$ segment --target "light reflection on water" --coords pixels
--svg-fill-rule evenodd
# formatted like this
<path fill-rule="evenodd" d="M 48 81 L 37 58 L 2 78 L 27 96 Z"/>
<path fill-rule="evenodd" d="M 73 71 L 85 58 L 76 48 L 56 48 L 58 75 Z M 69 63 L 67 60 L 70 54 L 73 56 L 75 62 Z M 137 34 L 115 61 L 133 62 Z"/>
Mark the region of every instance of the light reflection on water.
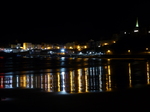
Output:
<path fill-rule="evenodd" d="M 16 73 L 19 75 L 16 75 L 12 72 L 0 74 L 0 88 L 40 88 L 47 92 L 66 92 L 70 93 L 75 92 L 79 93 L 83 92 L 104 91 L 109 91 L 116 90 L 119 86 L 117 85 L 121 84 L 117 82 L 115 78 L 114 78 L 117 73 L 115 70 L 115 66 L 118 64 L 109 59 L 106 60 L 108 61 L 104 64 L 97 66 L 73 68 L 67 68 L 47 69 L 40 70 L 39 72 L 31 71 L 21 71 Z M 136 63 L 132 62 L 124 62 L 123 66 L 119 66 L 125 71 L 120 71 L 120 73 L 119 77 L 123 77 L 121 76 L 120 76 L 122 73 L 127 71 L 127 73 L 125 77 L 128 77 L 127 80 L 123 78 L 118 79 L 119 81 L 123 80 L 124 82 L 128 82 L 127 87 L 127 88 L 132 87 L 136 84 L 139 83 L 140 78 L 136 78 L 141 74 L 135 72 L 139 71 L 137 70 L 136 70 L 135 66 L 140 66 L 141 62 Z M 142 66 L 146 68 L 146 71 L 142 71 L 143 74 L 144 72 L 146 77 L 147 78 L 143 79 L 147 81 L 141 84 L 150 84 L 149 67 L 149 61 L 146 62 L 142 62 L 143 65 Z M 62 60 L 66 60 L 63 57 Z M 80 59 L 76 61 L 80 61 L 82 59 Z M 117 67 L 117 69 L 121 69 L 119 68 Z M 85 59 L 83 60 L 88 60 L 86 59 Z"/>
<path fill-rule="evenodd" d="M 150 80 L 149 73 L 150 72 L 149 69 L 149 64 L 150 63 L 146 62 L 147 68 L 147 84 L 150 84 Z"/>
<path fill-rule="evenodd" d="M 129 71 L 129 87 L 132 87 L 132 83 L 131 74 L 131 63 L 128 63 Z"/>

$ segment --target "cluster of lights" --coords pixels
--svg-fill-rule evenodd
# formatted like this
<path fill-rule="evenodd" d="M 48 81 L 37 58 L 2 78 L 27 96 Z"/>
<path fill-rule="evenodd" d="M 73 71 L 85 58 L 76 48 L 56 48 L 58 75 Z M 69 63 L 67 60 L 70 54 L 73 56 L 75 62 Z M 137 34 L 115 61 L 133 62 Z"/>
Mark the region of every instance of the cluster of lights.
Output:
<path fill-rule="evenodd" d="M 4 52 L 8 53 L 12 52 L 12 49 L 4 49 Z"/>

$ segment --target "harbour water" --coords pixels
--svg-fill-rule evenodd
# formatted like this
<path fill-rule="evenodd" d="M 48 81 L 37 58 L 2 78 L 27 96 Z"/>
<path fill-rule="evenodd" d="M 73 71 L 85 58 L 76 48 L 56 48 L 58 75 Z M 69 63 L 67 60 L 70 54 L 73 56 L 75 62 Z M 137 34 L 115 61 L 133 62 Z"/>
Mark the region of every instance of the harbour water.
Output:
<path fill-rule="evenodd" d="M 149 60 L 139 59 L 134 60 L 134 59 L 123 60 L 119 59 L 111 59 L 89 58 L 71 58 L 62 57 L 58 58 L 47 58 L 39 59 L 27 58 L 9 59 L 1 60 L 0 87 L 1 88 L 27 88 L 34 89 L 36 88 L 41 89 L 46 92 L 65 92 L 70 93 L 74 92 L 78 93 L 85 92 L 102 92 L 111 91 L 119 89 L 125 89 L 137 86 L 138 85 L 143 85 L 150 84 L 149 75 Z"/>
<path fill-rule="evenodd" d="M 142 109 L 147 109 L 149 103 L 146 102 L 150 100 L 149 95 L 150 73 L 149 68 L 150 61 L 143 58 L 129 59 L 114 59 L 86 58 L 57 57 L 59 58 L 2 58 L 0 61 L 0 91 L 1 99 L 0 106 L 7 106 L 11 107 L 10 110 L 18 108 L 21 109 L 23 108 L 28 110 L 32 109 L 32 111 L 37 110 L 45 111 L 49 110 L 60 111 L 64 110 L 69 111 L 88 111 L 86 110 L 97 111 L 103 110 L 107 111 L 110 109 L 111 111 L 123 109 L 129 110 L 130 109 L 137 110 Z M 144 104 L 144 106 L 141 105 Z"/>

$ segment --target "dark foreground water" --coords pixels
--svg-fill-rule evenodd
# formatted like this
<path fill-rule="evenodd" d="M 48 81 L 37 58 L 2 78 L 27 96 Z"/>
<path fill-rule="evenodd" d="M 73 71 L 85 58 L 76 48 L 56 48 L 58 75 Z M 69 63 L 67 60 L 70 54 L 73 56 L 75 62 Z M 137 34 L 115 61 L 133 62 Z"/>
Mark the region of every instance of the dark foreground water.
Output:
<path fill-rule="evenodd" d="M 95 111 L 106 110 L 110 109 L 115 110 L 120 108 L 125 109 L 146 109 L 145 106 L 147 107 L 150 104 L 145 102 L 149 100 L 149 87 L 150 81 L 149 60 L 141 59 L 109 59 L 87 58 L 66 58 L 63 57 L 59 58 L 41 58 L 43 59 L 35 58 L 14 58 L 4 59 L 6 58 L 0 60 L 0 85 L 1 105 L 5 106 L 8 105 L 12 106 L 13 109 L 21 107 L 22 108 L 25 106 L 36 110 L 36 109 L 40 108 L 42 110 L 46 109 L 51 110 L 58 110 L 58 111 L 66 109 L 70 111 L 82 111 L 90 109 Z M 144 104 L 144 107 L 141 105 Z"/>
<path fill-rule="evenodd" d="M 0 77 L 0 88 L 38 88 L 43 90 L 47 92 L 75 92 L 79 93 L 81 92 L 85 92 L 102 91 L 100 92 L 110 91 L 118 89 L 123 89 L 139 85 L 149 84 L 150 83 L 149 76 L 150 73 L 149 68 L 149 61 L 147 60 L 136 59 L 136 60 L 131 59 L 125 60 L 116 59 L 116 60 L 112 59 L 80 58 L 67 58 L 61 57 L 63 58 L 59 58 L 35 59 L 31 58 L 31 59 L 27 58 L 9 59 L 1 60 L 0 67 L 1 65 L 0 72 L 1 70 Z"/>

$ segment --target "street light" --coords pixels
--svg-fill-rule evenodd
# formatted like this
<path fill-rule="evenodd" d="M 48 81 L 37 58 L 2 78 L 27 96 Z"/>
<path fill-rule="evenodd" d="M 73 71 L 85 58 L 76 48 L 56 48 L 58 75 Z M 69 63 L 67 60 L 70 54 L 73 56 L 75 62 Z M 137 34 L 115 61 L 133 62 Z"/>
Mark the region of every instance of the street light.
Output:
<path fill-rule="evenodd" d="M 65 49 L 61 49 L 61 52 L 65 52 Z"/>
<path fill-rule="evenodd" d="M 128 54 L 129 53 L 132 51 L 128 50 Z"/>
<path fill-rule="evenodd" d="M 111 54 L 111 50 L 107 50 L 107 54 Z"/>

